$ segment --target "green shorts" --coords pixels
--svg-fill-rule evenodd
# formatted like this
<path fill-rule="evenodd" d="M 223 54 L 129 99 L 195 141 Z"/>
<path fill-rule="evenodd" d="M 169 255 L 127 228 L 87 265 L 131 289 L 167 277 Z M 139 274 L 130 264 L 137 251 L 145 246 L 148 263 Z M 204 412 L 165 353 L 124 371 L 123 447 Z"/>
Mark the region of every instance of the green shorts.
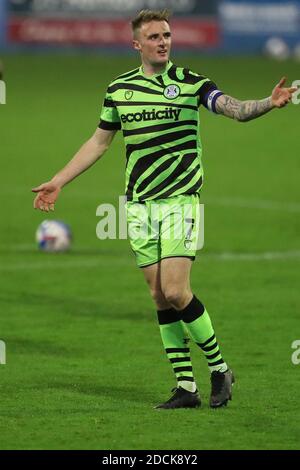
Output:
<path fill-rule="evenodd" d="M 150 200 L 143 203 L 131 202 L 126 202 L 126 208 L 129 239 L 139 267 L 144 267 L 156 263 L 165 258 L 172 257 L 186 257 L 195 259 L 200 229 L 200 207 L 198 194 L 181 195 L 164 199 Z"/>

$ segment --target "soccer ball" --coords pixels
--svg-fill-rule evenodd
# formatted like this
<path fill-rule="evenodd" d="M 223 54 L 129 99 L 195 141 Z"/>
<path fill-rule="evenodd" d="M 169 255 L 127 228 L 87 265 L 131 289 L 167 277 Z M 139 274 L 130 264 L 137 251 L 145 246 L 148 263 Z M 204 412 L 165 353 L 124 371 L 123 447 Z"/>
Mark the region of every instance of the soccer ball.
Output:
<path fill-rule="evenodd" d="M 68 250 L 71 246 L 72 236 L 70 228 L 68 225 L 61 221 L 55 220 L 44 220 L 38 227 L 36 233 L 36 240 L 38 244 L 39 249 L 43 251 L 50 252 L 63 252 Z"/>
<path fill-rule="evenodd" d="M 279 37 L 270 37 L 266 42 L 264 47 L 264 51 L 267 56 L 274 59 L 281 61 L 288 59 L 290 55 L 290 51 L 288 46 L 286 42 L 281 38 Z"/>

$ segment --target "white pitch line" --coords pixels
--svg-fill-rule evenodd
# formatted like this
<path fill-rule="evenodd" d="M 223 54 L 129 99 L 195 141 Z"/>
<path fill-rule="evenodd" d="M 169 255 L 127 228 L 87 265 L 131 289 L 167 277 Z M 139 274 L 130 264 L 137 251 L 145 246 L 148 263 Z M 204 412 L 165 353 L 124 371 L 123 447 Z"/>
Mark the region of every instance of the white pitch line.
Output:
<path fill-rule="evenodd" d="M 86 268 L 84 267 L 90 268 L 99 266 L 104 264 L 100 259 L 98 260 L 66 260 L 63 262 L 57 260 L 49 263 L 48 261 L 42 262 L 33 262 L 13 264 L 11 263 L 8 265 L 0 266 L 0 272 L 11 271 L 24 270 L 28 271 L 33 270 L 46 270 L 53 269 L 57 270 L 75 268 Z"/>
<path fill-rule="evenodd" d="M 288 260 L 296 260 L 300 259 L 300 249 L 295 251 L 272 252 L 252 253 L 243 253 L 225 252 L 217 254 L 212 253 L 204 254 L 204 257 L 215 259 L 222 261 L 265 261 Z"/>
<path fill-rule="evenodd" d="M 234 198 L 208 198 L 204 201 L 204 205 L 211 205 L 228 206 L 244 208 L 269 210 L 276 211 L 294 213 L 300 213 L 300 204 L 298 203 L 278 202 L 274 201 L 262 200 L 257 200 Z"/>
<path fill-rule="evenodd" d="M 99 258 L 93 259 L 80 260 L 70 259 L 71 260 L 66 259 L 62 262 L 57 258 L 50 262 L 48 260 L 44 262 L 38 261 L 39 262 L 19 263 L 0 266 L 0 272 L 8 272 L 22 270 L 28 271 L 33 270 L 43 270 L 72 269 L 76 268 L 80 269 L 85 268 L 94 268 L 106 266 L 110 263 L 112 267 L 116 264 L 117 266 L 121 264 L 123 266 L 132 265 L 132 261 L 129 257 L 117 260 L 107 257 L 103 258 L 99 254 Z M 236 253 L 232 252 L 214 253 L 204 253 L 198 252 L 197 257 L 199 259 L 210 259 L 223 262 L 232 261 L 246 262 L 257 261 L 277 261 L 300 260 L 300 250 L 294 251 L 272 252 L 250 253 Z"/>
<path fill-rule="evenodd" d="M 6 272 L 22 270 L 26 271 L 37 270 L 45 271 L 46 270 L 53 270 L 72 269 L 79 268 L 77 269 L 88 268 L 107 267 L 111 262 L 111 267 L 116 263 L 112 263 L 113 257 L 110 261 L 106 256 L 103 260 L 100 255 L 98 259 L 81 260 L 64 260 L 63 262 L 59 261 L 55 262 L 55 260 L 52 262 L 33 262 L 23 263 L 4 265 L 0 266 L 0 272 Z M 129 265 L 130 259 L 121 261 L 119 258 L 116 264 L 124 266 Z"/>

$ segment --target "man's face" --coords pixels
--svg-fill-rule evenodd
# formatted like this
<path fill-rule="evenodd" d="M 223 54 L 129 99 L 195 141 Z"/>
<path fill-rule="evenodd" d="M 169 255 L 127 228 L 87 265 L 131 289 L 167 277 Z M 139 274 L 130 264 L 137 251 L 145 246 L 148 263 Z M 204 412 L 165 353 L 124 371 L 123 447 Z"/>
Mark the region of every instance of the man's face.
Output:
<path fill-rule="evenodd" d="M 140 51 L 143 62 L 153 65 L 164 65 L 169 59 L 171 44 L 171 34 L 169 24 L 165 21 L 152 21 L 147 23 L 143 23 L 137 32 L 136 39 L 133 40 L 133 44 L 135 49 Z"/>

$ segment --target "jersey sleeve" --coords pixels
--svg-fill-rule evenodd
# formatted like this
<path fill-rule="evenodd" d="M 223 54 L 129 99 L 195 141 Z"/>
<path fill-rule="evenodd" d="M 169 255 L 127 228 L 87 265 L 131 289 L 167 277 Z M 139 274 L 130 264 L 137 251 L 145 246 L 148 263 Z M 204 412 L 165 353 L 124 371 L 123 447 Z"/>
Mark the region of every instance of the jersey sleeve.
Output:
<path fill-rule="evenodd" d="M 198 90 L 199 106 L 202 105 L 208 110 L 217 114 L 216 108 L 215 104 L 218 97 L 224 94 L 221 90 L 219 90 L 216 84 L 210 80 L 206 80 Z"/>
<path fill-rule="evenodd" d="M 107 91 L 102 108 L 100 118 L 100 122 L 98 127 L 105 130 L 117 130 L 121 129 L 121 124 L 117 108 L 113 99 L 112 100 L 111 92 Z"/>

